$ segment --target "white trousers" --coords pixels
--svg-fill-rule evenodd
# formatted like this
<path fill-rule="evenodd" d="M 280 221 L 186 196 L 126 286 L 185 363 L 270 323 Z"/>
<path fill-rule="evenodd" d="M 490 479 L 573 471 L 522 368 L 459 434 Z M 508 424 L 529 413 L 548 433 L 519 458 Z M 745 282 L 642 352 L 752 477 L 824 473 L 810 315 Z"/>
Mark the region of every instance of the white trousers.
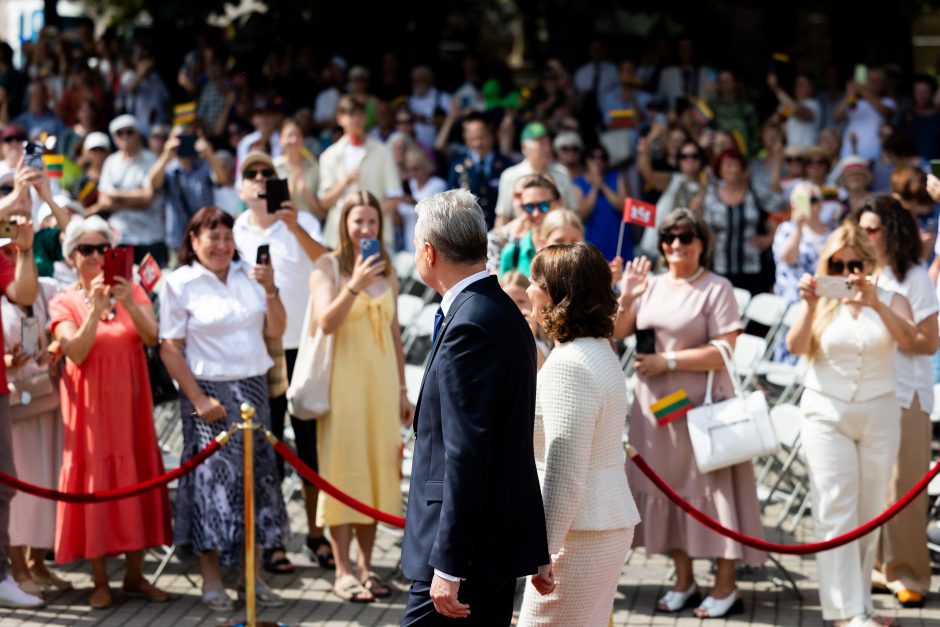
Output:
<path fill-rule="evenodd" d="M 801 440 L 809 471 L 815 532 L 818 541 L 827 540 L 852 530 L 883 512 L 894 462 L 898 454 L 900 438 L 900 406 L 893 392 L 866 402 L 846 402 L 806 389 L 800 402 L 804 417 L 801 428 Z M 879 530 L 838 548 L 816 554 L 823 619 L 828 620 L 846 619 L 873 611 L 870 589 L 870 576 L 874 563 Z"/>

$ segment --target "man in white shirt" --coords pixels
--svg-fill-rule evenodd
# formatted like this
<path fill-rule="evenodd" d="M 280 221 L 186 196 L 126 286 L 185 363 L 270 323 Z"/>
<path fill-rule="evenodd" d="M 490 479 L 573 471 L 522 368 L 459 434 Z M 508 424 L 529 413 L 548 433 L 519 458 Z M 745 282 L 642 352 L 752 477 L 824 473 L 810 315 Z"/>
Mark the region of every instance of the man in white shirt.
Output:
<path fill-rule="evenodd" d="M 437 133 L 437 129 L 433 122 L 433 116 L 438 109 L 444 112 L 450 111 L 450 96 L 434 87 L 433 82 L 433 74 L 428 66 L 418 66 L 412 70 L 412 82 L 413 90 L 408 100 L 408 106 L 415 119 L 414 128 L 417 142 L 426 149 L 432 149 Z"/>
<path fill-rule="evenodd" d="M 242 138 L 237 144 L 237 165 L 240 172 L 242 161 L 248 153 L 260 149 L 256 146 L 259 142 L 265 144 L 265 149 L 260 150 L 275 158 L 281 155 L 282 151 L 278 129 L 281 122 L 282 116 L 278 109 L 277 103 L 267 97 L 258 97 L 255 101 L 251 118 L 251 122 L 255 130 Z"/>
<path fill-rule="evenodd" d="M 286 201 L 276 213 L 268 213 L 266 200 L 258 194 L 264 194 L 266 181 L 277 177 L 273 161 L 265 153 L 255 152 L 247 155 L 240 166 L 240 196 L 249 208 L 236 219 L 232 233 L 240 258 L 250 266 L 260 263 L 270 263 L 274 271 L 275 283 L 287 315 L 286 329 L 282 339 L 287 366 L 288 382 L 292 375 L 303 331 L 302 327 L 310 292 L 308 282 L 314 260 L 326 251 L 318 242 L 321 234 L 319 222 L 308 212 L 298 212 L 291 202 Z M 316 422 L 302 421 L 291 416 L 299 456 L 310 468 L 317 469 L 316 443 Z M 324 531 L 314 523 L 318 490 L 305 482 L 304 493 L 309 528 L 306 545 L 313 554 L 317 552 Z M 269 399 L 272 429 L 276 436 L 282 437 L 287 406 L 286 392 Z M 282 548 L 264 555 L 266 567 L 275 572 L 292 572 Z M 262 259 L 258 252 L 262 245 L 268 245 L 268 259 Z M 283 459 L 278 458 L 279 477 L 284 477 Z"/>
<path fill-rule="evenodd" d="M 607 48 L 601 40 L 595 38 L 590 43 L 588 49 L 589 60 L 576 71 L 573 77 L 574 87 L 580 99 L 589 93 L 593 93 L 598 102 L 604 94 L 619 86 L 618 69 L 608 58 Z"/>
<path fill-rule="evenodd" d="M 577 201 L 573 184 L 567 169 L 562 165 L 553 161 L 551 141 L 547 127 L 542 122 L 532 122 L 524 127 L 521 136 L 521 143 L 524 160 L 518 164 L 508 168 L 499 177 L 499 189 L 496 205 L 496 228 L 509 222 L 514 217 L 513 198 L 514 183 L 520 178 L 530 174 L 541 174 L 550 176 L 559 190 L 566 208 L 575 210 Z"/>
<path fill-rule="evenodd" d="M 333 56 L 324 71 L 328 85 L 316 97 L 314 109 L 314 124 L 317 129 L 328 129 L 335 123 L 337 106 L 345 81 L 345 73 L 347 66 L 346 60 L 339 56 Z"/>
<path fill-rule="evenodd" d="M 343 200 L 352 192 L 364 190 L 369 192 L 381 202 L 384 220 L 383 229 L 385 244 L 390 250 L 394 250 L 394 231 L 392 218 L 403 195 L 400 175 L 390 150 L 380 141 L 366 136 L 364 103 L 346 94 L 340 99 L 337 109 L 337 123 L 344 129 L 344 134 L 339 140 L 324 151 L 320 157 L 320 171 L 319 196 L 321 206 L 328 211 L 324 231 L 324 242 L 333 248 L 337 244 L 339 215 Z"/>
<path fill-rule="evenodd" d="M 896 102 L 891 98 L 882 96 L 886 76 L 882 70 L 876 68 L 869 71 L 866 82 L 862 85 L 853 80 L 847 83 L 845 97 L 839 104 L 834 113 L 835 121 L 846 123 L 840 154 L 840 158 L 856 155 L 871 161 L 878 160 L 881 154 L 880 129 L 883 124 L 891 123 L 897 108 Z"/>

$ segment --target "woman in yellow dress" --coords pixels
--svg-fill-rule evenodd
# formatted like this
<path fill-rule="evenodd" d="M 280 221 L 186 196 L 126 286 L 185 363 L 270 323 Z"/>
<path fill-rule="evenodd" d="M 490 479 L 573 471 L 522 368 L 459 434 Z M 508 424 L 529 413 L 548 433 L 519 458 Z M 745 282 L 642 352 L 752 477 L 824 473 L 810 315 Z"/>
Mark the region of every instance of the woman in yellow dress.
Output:
<path fill-rule="evenodd" d="M 334 334 L 333 366 L 330 393 L 330 412 L 318 419 L 317 436 L 320 471 L 323 477 L 358 500 L 396 516 L 401 514 L 399 424 L 410 424 L 413 408 L 408 401 L 404 381 L 404 359 L 396 310 L 398 282 L 383 244 L 382 215 L 378 200 L 365 191 L 350 194 L 341 210 L 338 250 L 317 260 L 309 282 L 318 326 L 325 334 Z M 376 531 L 376 522 L 320 492 L 317 513 L 317 526 L 328 526 L 337 568 L 333 591 L 346 601 L 368 603 L 391 593 L 371 570 L 371 557 Z M 362 240 L 378 240 L 378 252 L 364 259 L 359 248 Z M 353 567 L 349 549 L 354 536 L 357 544 L 358 564 Z"/>

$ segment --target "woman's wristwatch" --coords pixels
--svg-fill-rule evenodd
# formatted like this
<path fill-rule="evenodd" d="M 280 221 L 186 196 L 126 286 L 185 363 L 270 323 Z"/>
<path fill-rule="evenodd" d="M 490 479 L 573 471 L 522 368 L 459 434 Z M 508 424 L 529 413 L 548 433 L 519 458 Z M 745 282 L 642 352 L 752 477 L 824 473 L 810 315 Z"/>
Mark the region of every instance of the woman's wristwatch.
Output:
<path fill-rule="evenodd" d="M 670 371 L 675 371 L 677 367 L 676 354 L 674 351 L 669 351 L 664 353 L 664 357 L 666 361 L 667 369 Z"/>

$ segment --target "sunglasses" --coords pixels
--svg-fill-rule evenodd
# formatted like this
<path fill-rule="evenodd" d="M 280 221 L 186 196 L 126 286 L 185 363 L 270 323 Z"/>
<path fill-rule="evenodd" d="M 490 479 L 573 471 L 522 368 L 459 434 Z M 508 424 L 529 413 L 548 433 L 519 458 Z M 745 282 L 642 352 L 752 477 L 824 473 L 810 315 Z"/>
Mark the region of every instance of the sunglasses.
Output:
<path fill-rule="evenodd" d="M 828 162 L 824 159 L 813 158 L 806 161 L 807 165 L 827 165 L 828 167 Z"/>
<path fill-rule="evenodd" d="M 255 179 L 259 174 L 265 179 L 270 179 L 274 177 L 276 173 L 273 169 L 269 168 L 264 168 L 256 169 L 250 168 L 245 170 L 243 174 L 243 178 L 250 180 Z"/>
<path fill-rule="evenodd" d="M 845 262 L 831 258 L 828 262 L 828 268 L 829 274 L 842 275 L 847 268 L 850 273 L 861 273 L 864 268 L 864 261 L 860 260 L 852 260 Z"/>
<path fill-rule="evenodd" d="M 798 163 L 802 163 L 804 158 L 800 157 L 794 157 L 790 156 L 792 157 L 785 157 L 785 161 L 789 163 L 795 162 Z"/>
<path fill-rule="evenodd" d="M 88 244 L 78 244 L 75 249 L 82 255 L 87 257 L 97 252 L 100 255 L 102 255 L 111 248 L 110 244 L 105 243 L 96 245 Z"/>
<path fill-rule="evenodd" d="M 3 143 L 7 143 L 22 142 L 27 141 L 27 137 L 23 136 L 11 136 L 3 139 Z"/>
<path fill-rule="evenodd" d="M 667 245 L 672 245 L 677 238 L 681 245 L 690 245 L 696 237 L 694 233 L 687 231 L 677 232 L 668 231 L 661 234 L 661 242 Z"/>
<path fill-rule="evenodd" d="M 551 203 L 548 201 L 543 201 L 536 203 L 526 203 L 522 205 L 523 210 L 530 214 L 535 214 L 540 211 L 542 213 L 547 213 L 551 207 Z"/>
<path fill-rule="evenodd" d="M 681 160 L 700 160 L 701 156 L 697 153 L 680 153 L 678 157 L 680 161 Z"/>
<path fill-rule="evenodd" d="M 132 136 L 136 134 L 136 130 L 129 128 L 124 129 L 116 130 L 115 135 L 118 137 L 127 137 Z"/>

